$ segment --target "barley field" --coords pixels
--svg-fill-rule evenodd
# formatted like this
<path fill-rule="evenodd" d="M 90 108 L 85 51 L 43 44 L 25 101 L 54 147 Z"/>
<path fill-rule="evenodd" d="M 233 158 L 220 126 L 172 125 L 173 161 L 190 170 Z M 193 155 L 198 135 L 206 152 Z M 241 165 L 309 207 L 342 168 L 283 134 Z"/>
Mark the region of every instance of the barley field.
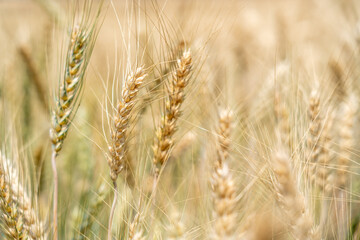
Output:
<path fill-rule="evenodd" d="M 55 240 L 116 239 L 143 240 L 148 239 L 281 240 L 360 239 L 360 129 L 359 125 L 360 77 L 360 2 L 356 0 L 138 0 L 0 0 L 0 239 L 51 239 Z"/>

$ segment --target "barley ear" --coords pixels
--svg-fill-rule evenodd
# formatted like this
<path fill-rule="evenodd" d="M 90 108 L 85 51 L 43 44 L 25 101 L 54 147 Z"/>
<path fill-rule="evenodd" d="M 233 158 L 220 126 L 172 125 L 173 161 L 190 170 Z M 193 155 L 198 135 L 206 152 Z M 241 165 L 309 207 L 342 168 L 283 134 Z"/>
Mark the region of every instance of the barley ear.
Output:
<path fill-rule="evenodd" d="M 110 144 L 109 149 L 110 155 L 108 159 L 108 163 L 110 167 L 110 176 L 113 182 L 114 188 L 114 197 L 109 219 L 108 226 L 108 240 L 112 239 L 111 238 L 111 232 L 113 217 L 116 208 L 117 198 L 118 193 L 116 181 L 119 174 L 127 164 L 125 160 L 126 148 L 126 141 L 128 140 L 127 131 L 132 115 L 132 111 L 136 102 L 136 97 L 146 75 L 143 67 L 138 67 L 135 72 L 130 73 L 126 80 L 124 81 L 122 91 L 121 98 L 119 102 L 117 107 L 117 111 L 114 117 L 114 127 L 112 131 L 111 146 Z"/>
<path fill-rule="evenodd" d="M 227 160 L 229 155 L 231 126 L 232 124 L 232 113 L 226 110 L 220 113 L 219 125 L 217 132 L 217 156 L 211 182 L 212 186 L 213 210 L 214 219 L 213 238 L 216 239 L 233 239 L 236 231 L 236 221 L 237 215 L 235 210 L 236 202 L 236 191 L 234 182 L 228 166 Z"/>
<path fill-rule="evenodd" d="M 274 183 L 278 201 L 289 221 L 291 232 L 294 235 L 295 239 L 315 239 L 316 232 L 312 231 L 316 228 L 313 228 L 313 221 L 311 217 L 310 212 L 305 202 L 304 196 L 300 192 L 297 188 L 297 185 L 294 178 L 290 163 L 290 159 L 287 152 L 280 146 L 274 153 L 272 158 L 273 164 L 273 168 L 275 176 L 275 183 Z"/>
<path fill-rule="evenodd" d="M 62 148 L 65 139 L 69 130 L 72 121 L 79 106 L 85 73 L 92 51 L 94 44 L 96 21 L 91 28 L 87 29 L 84 25 L 73 27 L 67 52 L 63 79 L 60 82 L 59 87 L 55 101 L 55 106 L 52 112 L 52 126 L 50 130 L 50 136 L 52 144 L 52 157 L 51 159 L 54 185 L 53 208 L 53 228 L 54 240 L 57 240 L 57 209 L 58 187 L 58 179 L 56 165 L 56 158 Z"/>
<path fill-rule="evenodd" d="M 309 118 L 310 122 L 309 127 L 309 132 L 306 145 L 307 160 L 307 164 L 309 164 L 309 177 L 312 182 L 315 182 L 316 178 L 316 166 L 318 162 L 319 155 L 321 150 L 319 142 L 322 125 L 322 120 L 320 116 L 320 100 L 318 92 L 315 89 L 311 94 L 309 101 Z"/>
<path fill-rule="evenodd" d="M 342 122 L 340 130 L 340 141 L 339 143 L 340 151 L 339 155 L 337 159 L 339 166 L 337 170 L 336 182 L 336 186 L 341 189 L 343 189 L 347 186 L 349 173 L 347 172 L 350 167 L 350 161 L 352 157 L 352 149 L 354 145 L 353 127 L 355 119 L 355 115 L 357 111 L 357 98 L 353 95 L 349 95 L 346 102 L 343 103 L 341 110 L 341 122 Z"/>
<path fill-rule="evenodd" d="M 167 96 L 165 104 L 165 113 L 162 118 L 161 122 L 156 131 L 156 138 L 153 147 L 154 156 L 153 157 L 153 162 L 155 166 L 155 175 L 157 176 L 160 169 L 163 165 L 169 158 L 170 152 L 173 146 L 173 136 L 176 131 L 177 125 L 177 121 L 181 114 L 181 106 L 184 100 L 185 95 L 184 92 L 185 88 L 188 84 L 190 78 L 189 78 L 192 68 L 192 58 L 190 50 L 185 50 L 181 58 L 177 60 L 176 69 L 173 71 L 171 80 L 167 88 Z"/>
<path fill-rule="evenodd" d="M 111 145 L 109 147 L 110 156 L 108 159 L 108 163 L 110 167 L 110 175 L 113 182 L 116 181 L 119 174 L 126 165 L 125 157 L 126 153 L 127 130 L 132 116 L 132 111 L 136 103 L 136 98 L 139 91 L 147 74 L 146 75 L 145 71 L 143 67 L 139 67 L 132 73 L 127 77 L 126 81 L 124 81 L 121 98 L 117 106 L 116 113 L 114 117 L 114 127 L 112 131 Z"/>
<path fill-rule="evenodd" d="M 141 219 L 139 218 L 141 217 L 140 213 L 137 213 L 134 218 L 129 227 L 129 234 L 128 239 L 131 240 L 145 240 L 146 238 L 144 236 L 143 231 L 140 227 L 139 224 Z"/>
<path fill-rule="evenodd" d="M 0 210 L 2 217 L 0 223 L 2 232 L 10 239 L 45 239 L 43 223 L 41 222 L 37 213 L 34 209 L 29 196 L 25 190 L 23 185 L 19 180 L 19 176 L 16 170 L 14 169 L 10 160 L 0 153 Z"/>
<path fill-rule="evenodd" d="M 353 157 L 352 153 L 354 145 L 354 131 L 353 127 L 355 120 L 357 110 L 358 106 L 358 100 L 356 96 L 352 94 L 347 96 L 341 108 L 341 127 L 339 131 L 340 138 L 339 147 L 340 147 L 339 154 L 337 158 L 337 163 L 338 167 L 335 176 L 335 189 L 337 218 L 336 222 L 337 228 L 337 235 L 338 239 L 345 238 L 348 231 L 350 225 L 349 220 L 349 210 L 348 197 L 350 174 L 349 170 L 351 167 L 351 160 Z"/>

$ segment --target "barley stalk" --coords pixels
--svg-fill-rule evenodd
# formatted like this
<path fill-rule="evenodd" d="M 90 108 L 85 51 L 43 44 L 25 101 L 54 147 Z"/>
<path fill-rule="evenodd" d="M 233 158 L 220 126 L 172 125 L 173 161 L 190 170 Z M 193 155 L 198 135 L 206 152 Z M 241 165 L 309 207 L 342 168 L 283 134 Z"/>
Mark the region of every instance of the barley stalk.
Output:
<path fill-rule="evenodd" d="M 108 159 L 108 163 L 110 167 L 110 176 L 113 182 L 114 188 L 114 198 L 110 214 L 108 226 L 108 240 L 112 239 L 111 238 L 111 230 L 114 212 L 115 212 L 118 192 L 117 191 L 117 186 L 116 181 L 119 174 L 128 163 L 125 160 L 127 133 L 129 122 L 132 116 L 132 111 L 136 102 L 136 97 L 146 75 L 143 67 L 138 67 L 136 71 L 130 74 L 124 82 L 122 90 L 121 98 L 117 107 L 117 111 L 114 117 L 114 130 L 112 130 L 112 139 L 111 146 L 109 146 L 110 157 Z"/>
<path fill-rule="evenodd" d="M 52 127 L 50 130 L 50 136 L 52 143 L 52 157 L 51 161 L 52 165 L 54 186 L 53 209 L 53 222 L 54 240 L 57 240 L 57 210 L 58 188 L 58 179 L 56 165 L 56 158 L 62 147 L 64 140 L 66 137 L 73 118 L 79 103 L 79 98 L 83 83 L 84 76 L 89 56 L 91 53 L 91 47 L 88 45 L 92 34 L 86 32 L 84 29 L 78 27 L 74 27 L 72 33 L 69 46 L 67 52 L 67 57 L 65 65 L 65 71 L 64 78 L 60 86 L 59 92 L 56 99 L 56 107 L 52 114 Z"/>

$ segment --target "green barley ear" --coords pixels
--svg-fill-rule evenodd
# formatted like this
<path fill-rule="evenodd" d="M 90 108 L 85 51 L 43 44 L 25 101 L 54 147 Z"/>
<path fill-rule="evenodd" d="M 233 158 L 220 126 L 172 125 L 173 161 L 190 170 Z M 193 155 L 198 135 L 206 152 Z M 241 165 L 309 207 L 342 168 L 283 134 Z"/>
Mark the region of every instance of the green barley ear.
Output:
<path fill-rule="evenodd" d="M 92 38 L 93 38 L 94 29 L 88 30 L 85 28 L 78 26 L 74 26 L 72 32 L 70 42 L 67 53 L 67 58 L 66 60 L 64 77 L 60 84 L 56 98 L 56 105 L 52 113 L 52 127 L 50 131 L 50 138 L 51 136 L 53 150 L 58 154 L 62 148 L 63 142 L 67 135 L 70 126 L 80 102 L 80 98 L 84 81 L 84 77 L 89 60 L 92 52 L 93 44 Z"/>
<path fill-rule="evenodd" d="M 53 229 L 54 239 L 57 240 L 57 205 L 58 185 L 56 165 L 56 157 L 62 148 L 63 144 L 68 132 L 69 128 L 79 106 L 82 94 L 85 74 L 92 52 L 95 42 L 98 30 L 98 23 L 102 6 L 102 2 L 101 0 L 97 14 L 94 20 L 91 20 L 91 3 L 87 2 L 84 3 L 83 9 L 85 13 L 77 27 L 73 25 L 66 55 L 66 59 L 63 78 L 59 82 L 59 87 L 55 99 L 55 106 L 52 111 L 52 126 L 50 130 L 50 136 L 52 143 L 52 166 L 54 182 L 53 215 Z"/>

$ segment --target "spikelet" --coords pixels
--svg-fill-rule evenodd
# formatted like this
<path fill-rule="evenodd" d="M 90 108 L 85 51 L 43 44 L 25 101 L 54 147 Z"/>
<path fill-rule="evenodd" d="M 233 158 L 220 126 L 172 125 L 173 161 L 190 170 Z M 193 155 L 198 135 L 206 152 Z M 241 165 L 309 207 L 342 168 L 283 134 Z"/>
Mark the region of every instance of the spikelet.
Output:
<path fill-rule="evenodd" d="M 72 32 L 71 39 L 67 53 L 65 68 L 64 78 L 60 86 L 59 92 L 56 101 L 56 107 L 52 114 L 52 127 L 50 131 L 50 135 L 52 143 L 53 150 L 57 153 L 61 150 L 64 140 L 66 137 L 73 117 L 78 105 L 78 100 L 81 90 L 88 59 L 90 54 L 89 50 L 89 43 L 91 35 L 81 28 L 75 27 Z"/>
<path fill-rule="evenodd" d="M 320 111 L 320 99 L 317 91 L 315 89 L 311 94 L 309 101 L 309 121 L 310 119 L 309 132 L 306 147 L 307 159 L 309 166 L 309 176 L 313 183 L 316 178 L 316 166 L 321 148 L 319 147 L 319 141 L 321 130 L 322 121 L 319 115 Z"/>
<path fill-rule="evenodd" d="M 235 184 L 230 173 L 226 160 L 227 160 L 229 155 L 230 139 L 232 120 L 232 114 L 228 111 L 223 111 L 220 116 L 219 123 L 217 143 L 218 143 L 217 150 L 217 158 L 214 171 L 212 177 L 212 187 L 213 209 L 214 220 L 213 239 L 235 239 L 236 221 L 237 216 L 235 211 L 236 201 L 236 193 Z"/>
<path fill-rule="evenodd" d="M 129 75 L 123 85 L 121 98 L 118 104 L 117 109 L 116 115 L 114 117 L 114 128 L 112 131 L 112 139 L 111 146 L 109 146 L 110 158 L 108 158 L 108 163 L 110 167 L 110 175 L 113 182 L 117 179 L 118 176 L 121 171 L 126 165 L 125 159 L 127 134 L 127 129 L 132 115 L 132 111 L 136 102 L 136 97 L 146 75 L 143 67 L 138 67 L 136 71 L 130 74 Z"/>
<path fill-rule="evenodd" d="M 30 199 L 19 180 L 17 172 L 12 168 L 11 163 L 8 159 L 0 153 L 0 160 L 1 164 L 0 171 L 0 206 L 2 231 L 7 235 L 9 239 L 44 239 L 44 227 L 32 205 Z"/>
<path fill-rule="evenodd" d="M 185 50 L 181 58 L 177 60 L 177 65 L 172 75 L 172 79 L 167 89 L 167 98 L 165 104 L 165 114 L 162 118 L 160 125 L 156 131 L 156 138 L 153 147 L 154 156 L 153 158 L 153 162 L 155 166 L 155 174 L 157 175 L 161 166 L 167 161 L 169 157 L 170 151 L 173 145 L 173 141 L 172 137 L 176 131 L 177 125 L 177 121 L 181 114 L 181 106 L 184 99 L 184 90 L 187 85 L 189 81 L 189 77 L 192 67 L 192 58 L 190 50 Z"/>
<path fill-rule="evenodd" d="M 349 173 L 348 172 L 352 155 L 351 153 L 354 145 L 353 128 L 354 123 L 355 119 L 355 114 L 357 110 L 357 99 L 354 95 L 350 95 L 347 100 L 347 102 L 342 105 L 341 119 L 340 138 L 339 147 L 340 145 L 340 151 L 339 155 L 337 159 L 338 165 L 336 176 L 336 186 L 341 189 L 343 189 L 347 186 Z"/>

